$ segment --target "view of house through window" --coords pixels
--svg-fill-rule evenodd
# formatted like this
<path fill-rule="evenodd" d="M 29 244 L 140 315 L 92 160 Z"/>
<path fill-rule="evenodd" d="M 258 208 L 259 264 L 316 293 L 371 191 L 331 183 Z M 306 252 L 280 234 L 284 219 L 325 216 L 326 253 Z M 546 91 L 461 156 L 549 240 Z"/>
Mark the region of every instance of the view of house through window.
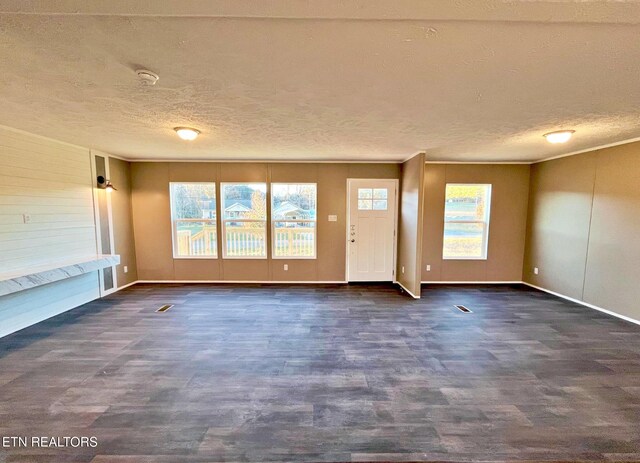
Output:
<path fill-rule="evenodd" d="M 316 184 L 290 184 L 274 183 L 271 190 L 272 198 L 272 212 L 271 210 L 273 229 L 273 250 L 272 254 L 274 258 L 315 258 L 316 254 L 316 200 L 317 188 Z"/>
<path fill-rule="evenodd" d="M 446 190 L 443 259 L 486 259 L 489 227 L 491 188 L 491 184 L 446 184 Z"/>
<path fill-rule="evenodd" d="M 228 258 L 266 258 L 266 222 L 267 218 L 266 203 L 266 183 L 261 183 L 221 183 L 223 240 L 223 257 Z"/>
<path fill-rule="evenodd" d="M 216 203 L 215 183 L 170 183 L 170 194 L 173 234 L 173 257 L 190 257 L 213 258 L 217 257 Z"/>

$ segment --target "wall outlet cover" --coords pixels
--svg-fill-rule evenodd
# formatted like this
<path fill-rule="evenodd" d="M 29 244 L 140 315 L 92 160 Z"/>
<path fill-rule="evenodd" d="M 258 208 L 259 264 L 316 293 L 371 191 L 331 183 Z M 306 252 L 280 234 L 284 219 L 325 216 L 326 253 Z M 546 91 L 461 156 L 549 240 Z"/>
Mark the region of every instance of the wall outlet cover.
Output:
<path fill-rule="evenodd" d="M 328 217 L 328 221 L 331 222 L 337 222 L 337 215 L 329 215 Z"/>
<path fill-rule="evenodd" d="M 426 266 L 426 271 L 431 271 L 431 266 L 429 265 Z"/>
<path fill-rule="evenodd" d="M 288 264 L 284 264 L 284 270 L 287 271 L 288 271 Z"/>
<path fill-rule="evenodd" d="M 533 271 L 535 275 L 538 275 L 539 274 L 539 270 L 538 267 L 534 267 L 534 270 Z"/>
<path fill-rule="evenodd" d="M 128 266 L 124 266 L 123 269 L 124 273 L 128 273 Z"/>
<path fill-rule="evenodd" d="M 31 219 L 32 219 L 30 214 L 26 213 L 24 214 L 23 215 L 23 223 L 28 224 L 26 223 L 31 223 Z"/>

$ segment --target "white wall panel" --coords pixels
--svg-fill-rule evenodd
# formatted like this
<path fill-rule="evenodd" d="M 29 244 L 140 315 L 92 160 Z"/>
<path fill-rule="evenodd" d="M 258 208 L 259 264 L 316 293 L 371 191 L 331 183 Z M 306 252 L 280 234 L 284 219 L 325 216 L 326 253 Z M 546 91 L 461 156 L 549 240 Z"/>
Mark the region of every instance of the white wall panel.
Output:
<path fill-rule="evenodd" d="M 0 127 L 0 273 L 16 273 L 37 266 L 96 255 L 96 238 L 93 201 L 93 182 L 91 170 L 89 149 L 74 146 Z M 0 297 L 0 337 L 53 316 L 99 297 L 98 272 L 88 274 L 6 296 Z M 30 223 L 24 223 L 23 214 L 30 214 Z"/>

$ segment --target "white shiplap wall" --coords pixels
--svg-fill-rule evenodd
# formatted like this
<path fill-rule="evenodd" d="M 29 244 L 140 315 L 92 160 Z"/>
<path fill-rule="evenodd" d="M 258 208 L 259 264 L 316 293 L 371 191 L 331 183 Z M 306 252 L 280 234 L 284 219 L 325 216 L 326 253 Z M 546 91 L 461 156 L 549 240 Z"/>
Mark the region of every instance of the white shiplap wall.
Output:
<path fill-rule="evenodd" d="M 96 255 L 96 239 L 92 191 L 93 187 L 89 150 L 1 127 L 0 128 L 0 273 L 14 273 L 32 267 Z M 97 271 L 89 274 L 6 296 L 0 298 L 0 337 L 99 297 L 99 285 Z M 31 223 L 24 223 L 23 214 L 30 214 Z"/>

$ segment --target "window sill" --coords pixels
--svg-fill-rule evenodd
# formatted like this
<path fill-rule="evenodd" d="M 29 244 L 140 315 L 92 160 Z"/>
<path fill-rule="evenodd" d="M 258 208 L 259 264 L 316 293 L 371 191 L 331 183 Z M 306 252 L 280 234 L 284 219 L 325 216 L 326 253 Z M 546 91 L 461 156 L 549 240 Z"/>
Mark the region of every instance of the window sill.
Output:
<path fill-rule="evenodd" d="M 228 260 L 267 260 L 267 256 L 262 257 L 258 256 L 237 256 L 239 257 L 231 256 L 233 257 L 227 256 L 223 256 L 223 259 Z"/>

